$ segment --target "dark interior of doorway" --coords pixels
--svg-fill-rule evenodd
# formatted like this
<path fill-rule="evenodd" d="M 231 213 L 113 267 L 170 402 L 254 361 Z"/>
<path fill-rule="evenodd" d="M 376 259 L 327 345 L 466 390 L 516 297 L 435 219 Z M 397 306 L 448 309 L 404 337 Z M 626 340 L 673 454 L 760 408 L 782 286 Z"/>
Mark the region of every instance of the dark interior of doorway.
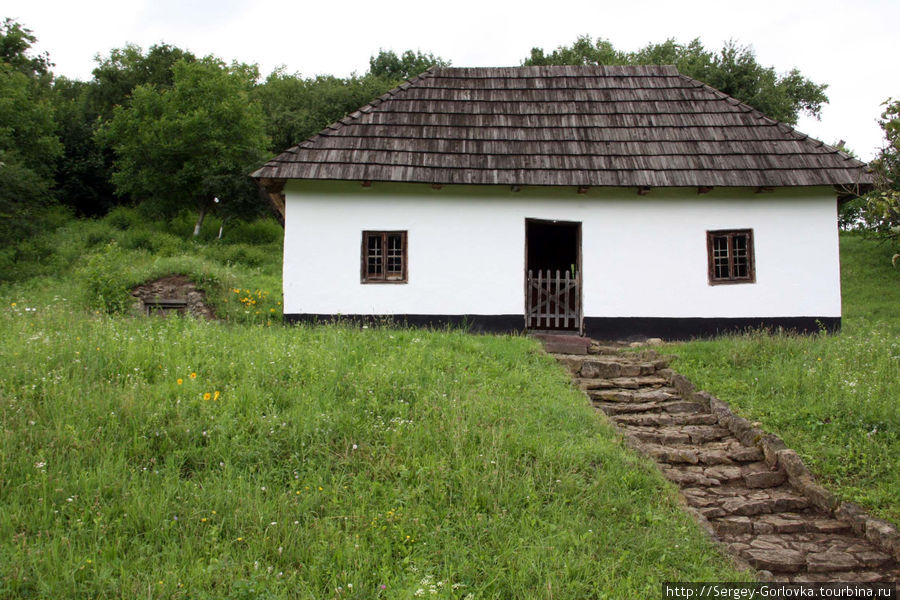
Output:
<path fill-rule="evenodd" d="M 578 268 L 578 251 L 580 223 L 527 220 L 526 225 L 527 255 L 527 269 L 537 273 L 538 270 L 550 270 L 555 274 L 558 269 L 562 274 L 568 269 L 573 275 Z"/>

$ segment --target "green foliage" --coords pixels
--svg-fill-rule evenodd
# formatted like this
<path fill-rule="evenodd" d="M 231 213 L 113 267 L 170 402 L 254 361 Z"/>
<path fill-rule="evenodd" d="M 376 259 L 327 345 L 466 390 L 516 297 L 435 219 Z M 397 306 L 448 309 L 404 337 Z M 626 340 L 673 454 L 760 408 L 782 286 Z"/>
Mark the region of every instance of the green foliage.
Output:
<path fill-rule="evenodd" d="M 284 231 L 280 224 L 273 219 L 260 219 L 253 221 L 239 221 L 230 227 L 227 239 L 230 243 L 241 243 L 251 245 L 279 245 L 283 242 Z"/>
<path fill-rule="evenodd" d="M 377 55 L 370 57 L 368 74 L 394 81 L 412 78 L 433 66 L 445 67 L 450 66 L 450 62 L 432 54 L 418 51 L 407 50 L 398 56 L 394 51 L 381 49 Z"/>
<path fill-rule="evenodd" d="M 192 206 L 203 213 L 214 210 L 234 215 L 254 214 L 261 205 L 254 185 L 247 175 L 263 158 L 267 144 L 261 107 L 248 97 L 257 77 L 256 68 L 238 64 L 227 66 L 218 59 L 208 57 L 194 62 L 180 60 L 173 65 L 173 87 L 163 90 L 148 84 L 138 86 L 133 92 L 130 103 L 113 110 L 113 118 L 98 131 L 99 138 L 116 152 L 113 181 L 118 191 L 146 204 L 167 217 Z M 220 206 L 213 201 L 216 196 L 224 202 Z"/>
<path fill-rule="evenodd" d="M 868 231 L 881 238 L 890 241 L 897 251 L 894 255 L 892 261 L 895 265 L 900 261 L 900 100 L 889 99 L 883 103 L 884 109 L 879 123 L 885 134 L 885 144 L 876 158 L 871 164 L 875 177 L 876 189 L 867 198 L 864 217 L 866 221 Z"/>
<path fill-rule="evenodd" d="M 89 95 L 95 84 L 71 80 L 58 76 L 53 83 L 52 101 L 58 125 L 58 132 L 63 148 L 62 156 L 57 165 L 55 178 L 58 201 L 73 208 L 79 215 L 96 216 L 104 214 L 113 207 L 123 202 L 116 194 L 109 180 L 112 162 L 112 153 L 100 147 L 94 138 L 95 128 L 100 121 L 90 102 Z"/>
<path fill-rule="evenodd" d="M 852 231 L 860 228 L 865 223 L 864 219 L 866 212 L 866 199 L 862 198 L 855 198 L 840 203 L 838 209 L 838 226 L 841 231 Z"/>
<path fill-rule="evenodd" d="M 29 49 L 36 40 L 31 32 L 7 18 L 0 27 L 0 245 L 9 261 L 11 246 L 26 238 L 40 227 L 39 218 L 54 200 L 52 192 L 54 169 L 62 150 L 57 134 L 53 108 L 48 100 L 49 62 L 46 55 L 31 56 Z"/>
<path fill-rule="evenodd" d="M 124 48 L 112 49 L 106 58 L 97 57 L 98 66 L 93 70 L 93 80 L 89 88 L 88 101 L 92 110 L 105 121 L 111 118 L 115 107 L 125 105 L 135 89 L 141 86 L 149 86 L 158 90 L 170 89 L 174 83 L 174 66 L 178 61 L 193 62 L 197 60 L 191 52 L 166 44 L 152 45 L 145 54 L 140 46 L 128 43 Z"/>
<path fill-rule="evenodd" d="M 364 76 L 352 75 L 346 78 L 324 75 L 304 79 L 299 73 L 290 74 L 281 69 L 276 69 L 253 91 L 253 97 L 259 100 L 264 110 L 266 122 L 266 132 L 271 141 L 270 151 L 277 154 L 301 142 L 399 84 L 403 80 L 414 76 L 433 66 L 448 66 L 450 62 L 432 54 L 408 50 L 399 55 L 391 51 L 381 50 L 378 55 L 370 57 L 370 69 Z"/>
<path fill-rule="evenodd" d="M 278 153 L 299 143 L 395 86 L 393 80 L 370 76 L 341 78 L 329 75 L 323 75 L 312 78 L 303 78 L 298 74 L 289 74 L 279 69 L 274 71 L 253 92 L 253 97 L 259 101 L 265 114 L 266 132 L 271 140 L 270 152 Z"/>
<path fill-rule="evenodd" d="M 828 101 L 825 91 L 827 85 L 817 84 L 806 78 L 796 69 L 779 76 L 773 68 L 760 65 L 752 48 L 738 45 L 732 41 L 727 42 L 718 53 L 706 49 L 698 38 L 685 45 L 672 39 L 649 45 L 635 52 L 626 52 L 615 49 L 609 41 L 599 38 L 594 43 L 589 36 L 579 36 L 571 46 L 561 46 L 547 55 L 542 48 L 533 48 L 528 58 L 523 61 L 526 65 L 674 65 L 683 74 L 702 81 L 715 88 L 744 102 L 770 117 L 794 125 L 802 112 L 818 119 L 823 104 Z"/>
<path fill-rule="evenodd" d="M 86 303 L 89 307 L 112 313 L 124 313 L 134 301 L 130 297 L 128 287 L 133 284 L 134 274 L 131 264 L 132 257 L 123 252 L 115 242 L 110 242 L 99 252 L 92 254 L 82 267 L 78 269 L 77 274 L 82 283 L 85 293 Z"/>
<path fill-rule="evenodd" d="M 0 27 L 0 62 L 4 63 L 13 69 L 25 75 L 30 79 L 36 80 L 48 75 L 53 65 L 50 61 L 49 56 L 46 52 L 35 56 L 29 52 L 31 48 L 37 40 L 30 29 L 24 27 L 13 19 L 6 17 Z"/>

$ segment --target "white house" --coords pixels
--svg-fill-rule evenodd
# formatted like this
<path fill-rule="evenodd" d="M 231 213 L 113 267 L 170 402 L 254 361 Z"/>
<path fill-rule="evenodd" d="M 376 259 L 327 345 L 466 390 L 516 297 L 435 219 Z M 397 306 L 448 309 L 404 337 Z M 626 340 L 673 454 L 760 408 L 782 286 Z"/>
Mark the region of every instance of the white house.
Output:
<path fill-rule="evenodd" d="M 872 183 L 864 164 L 668 67 L 616 67 L 432 68 L 272 160 L 253 174 L 284 214 L 284 313 L 287 321 L 389 317 L 412 324 L 464 324 L 478 331 L 573 330 L 599 338 L 638 336 L 687 337 L 757 326 L 782 326 L 803 331 L 840 327 L 841 310 L 836 200 Z"/>

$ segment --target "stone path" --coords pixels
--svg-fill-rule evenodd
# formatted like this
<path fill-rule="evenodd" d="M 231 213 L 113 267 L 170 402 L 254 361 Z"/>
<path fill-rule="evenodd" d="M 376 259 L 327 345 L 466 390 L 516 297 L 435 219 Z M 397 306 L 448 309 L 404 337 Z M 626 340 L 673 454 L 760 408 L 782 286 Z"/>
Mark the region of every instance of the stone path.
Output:
<path fill-rule="evenodd" d="M 891 548 L 894 538 L 876 546 L 866 537 L 866 522 L 875 536 L 880 522 L 867 518 L 837 519 L 833 510 L 825 510 L 831 501 L 809 493 L 821 488 L 810 481 L 805 494 L 792 486 L 785 468 L 759 444 L 741 442 L 733 431 L 736 418 L 726 422 L 709 404 L 686 399 L 672 386 L 674 373 L 666 368 L 669 360 L 654 353 L 619 353 L 617 348 L 592 345 L 589 354 L 556 354 L 597 408 L 605 413 L 635 449 L 657 461 L 665 477 L 679 486 L 689 508 L 720 543 L 742 560 L 759 570 L 763 579 L 788 582 L 900 582 L 900 547 Z M 823 489 L 821 496 L 831 496 Z"/>

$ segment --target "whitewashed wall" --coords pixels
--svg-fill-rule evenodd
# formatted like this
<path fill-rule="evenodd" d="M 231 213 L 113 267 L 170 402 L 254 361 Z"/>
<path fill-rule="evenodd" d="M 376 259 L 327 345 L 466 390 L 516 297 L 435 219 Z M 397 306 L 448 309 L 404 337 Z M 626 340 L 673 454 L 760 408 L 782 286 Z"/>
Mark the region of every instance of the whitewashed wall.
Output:
<path fill-rule="evenodd" d="M 581 221 L 585 317 L 837 317 L 841 315 L 836 200 L 830 188 L 777 189 L 773 194 L 720 188 L 699 196 L 694 189 L 654 190 L 642 197 L 633 189 L 592 189 L 580 196 L 571 188 L 526 188 L 514 193 L 507 187 L 446 186 L 438 191 L 427 185 L 374 183 L 366 189 L 357 182 L 292 182 L 286 185 L 286 221 L 284 255 L 284 308 L 286 314 L 461 314 L 504 315 L 524 313 L 525 218 Z M 753 228 L 757 283 L 710 286 L 707 280 L 706 230 Z M 360 284 L 361 231 L 365 230 L 408 230 L 408 285 Z"/>

